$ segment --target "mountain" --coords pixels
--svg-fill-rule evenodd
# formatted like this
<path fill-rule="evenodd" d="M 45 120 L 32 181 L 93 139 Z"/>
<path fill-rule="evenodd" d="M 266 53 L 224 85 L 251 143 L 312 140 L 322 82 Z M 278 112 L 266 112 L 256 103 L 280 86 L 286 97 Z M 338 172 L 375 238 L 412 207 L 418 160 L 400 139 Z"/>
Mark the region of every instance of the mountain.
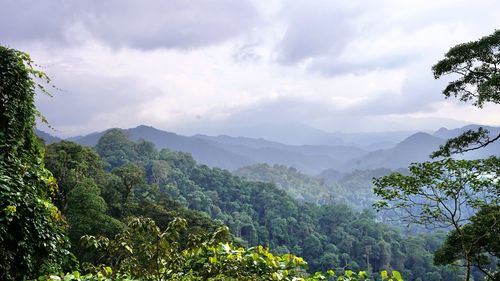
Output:
<path fill-rule="evenodd" d="M 388 131 L 384 132 L 368 132 L 348 133 L 336 132 L 331 134 L 336 138 L 342 139 L 344 142 L 354 146 L 357 146 L 369 151 L 373 151 L 381 149 L 388 149 L 393 147 L 400 142 L 409 136 L 415 133 L 415 131 Z M 327 141 L 321 144 L 329 144 Z"/>
<path fill-rule="evenodd" d="M 491 135 L 498 135 L 500 132 L 500 127 L 495 127 L 482 125 L 472 124 L 459 128 L 453 129 L 441 128 L 432 134 L 435 136 L 441 138 L 447 139 L 451 138 L 456 137 L 468 130 L 476 130 L 480 127 L 481 127 L 490 131 Z"/>
<path fill-rule="evenodd" d="M 224 129 L 225 135 L 239 136 L 249 138 L 261 138 L 275 142 L 291 145 L 317 144 L 340 145 L 350 145 L 338 136 L 322 130 L 303 124 L 260 124 L 255 126 L 231 128 Z"/>
<path fill-rule="evenodd" d="M 490 133 L 490 137 L 492 138 L 500 134 L 500 127 L 494 127 L 490 126 L 478 125 L 473 124 L 460 128 L 449 130 L 445 128 L 441 128 L 432 135 L 446 139 L 456 137 L 468 130 L 476 130 L 480 127 L 487 129 Z M 497 141 L 483 148 L 465 153 L 464 155 L 460 155 L 457 157 L 468 159 L 474 159 L 483 158 L 487 157 L 491 155 L 500 155 L 500 141 Z"/>
<path fill-rule="evenodd" d="M 142 125 L 135 128 L 125 129 L 132 140 L 144 139 L 153 143 L 158 149 L 167 148 L 173 150 L 191 153 L 196 160 L 211 167 L 217 167 L 232 170 L 257 163 L 280 164 L 294 167 L 306 173 L 315 174 L 325 169 L 341 167 L 348 161 L 366 154 L 366 151 L 356 147 L 348 146 L 306 145 L 289 145 L 262 139 L 257 139 L 245 137 L 218 136 L 214 137 L 202 135 L 184 136 Z M 105 132 L 96 132 L 88 135 L 71 138 L 72 141 L 89 146 L 94 146 Z"/>
<path fill-rule="evenodd" d="M 35 132 L 37 136 L 43 140 L 44 140 L 45 144 L 49 144 L 54 143 L 61 141 L 61 139 L 57 137 L 45 132 L 38 129 L 35 129 Z"/>
<path fill-rule="evenodd" d="M 406 167 L 413 162 L 421 162 L 430 160 L 429 155 L 445 142 L 445 139 L 436 137 L 427 133 L 420 132 L 412 135 L 402 141 L 392 148 L 384 150 L 378 150 L 370 153 L 351 162 L 348 168 L 355 169 L 363 169 L 386 168 L 394 169 Z"/>
<path fill-rule="evenodd" d="M 388 132 L 386 136 L 381 133 L 367 133 L 345 134 L 340 133 L 326 134 L 316 132 L 314 139 L 319 140 L 318 136 L 329 137 L 335 144 L 318 144 L 298 145 L 286 144 L 262 138 L 242 137 L 235 137 L 227 135 L 213 136 L 201 135 L 185 136 L 142 125 L 135 128 L 124 129 L 133 140 L 143 139 L 154 143 L 158 149 L 167 148 L 173 150 L 191 153 L 196 161 L 211 167 L 217 167 L 232 170 L 259 163 L 283 165 L 295 168 L 307 174 L 319 174 L 322 170 L 332 169 L 342 172 L 349 172 L 358 169 L 388 168 L 394 169 L 407 167 L 409 163 L 429 160 L 428 156 L 446 141 L 448 137 L 455 136 L 470 128 L 477 128 L 477 124 L 451 130 L 443 128 L 432 134 L 420 132 L 401 138 L 409 132 Z M 500 155 L 500 141 L 483 149 L 471 152 L 461 157 L 468 158 L 483 158 L 489 155 Z M 93 147 L 105 132 L 97 132 L 84 136 L 75 137 L 68 139 L 75 142 Z M 349 141 L 335 139 L 335 136 L 345 136 Z M 492 132 L 500 132 L 500 128 L 488 127 Z M 352 145 L 355 141 L 360 145 Z"/>
<path fill-rule="evenodd" d="M 331 145 L 288 145 L 269 141 L 262 139 L 257 139 L 225 136 L 210 137 L 212 136 L 197 135 L 195 137 L 220 143 L 223 149 L 230 151 L 236 154 L 243 155 L 256 163 L 279 164 L 294 167 L 305 173 L 315 174 L 325 169 L 342 167 L 347 162 L 355 158 L 366 154 L 365 150 L 353 146 Z"/>
<path fill-rule="evenodd" d="M 165 148 L 177 151 L 186 152 L 190 153 L 200 163 L 213 167 L 217 167 L 232 170 L 239 167 L 256 163 L 242 155 L 235 154 L 220 147 L 218 143 L 198 138 L 182 136 L 177 134 L 160 130 L 149 126 L 142 125 L 135 128 L 125 129 L 124 130 L 132 140 L 136 140 L 143 139 L 154 143 L 157 149 L 161 149 Z M 95 147 L 100 137 L 106 132 L 102 132 L 94 133 L 84 136 L 73 138 L 71 140 L 77 143 Z"/>
<path fill-rule="evenodd" d="M 75 142 L 83 145 L 90 146 L 95 146 L 99 140 L 106 131 L 102 131 L 104 132 L 96 132 L 88 134 L 89 135 L 71 137 L 67 139 L 67 140 Z"/>

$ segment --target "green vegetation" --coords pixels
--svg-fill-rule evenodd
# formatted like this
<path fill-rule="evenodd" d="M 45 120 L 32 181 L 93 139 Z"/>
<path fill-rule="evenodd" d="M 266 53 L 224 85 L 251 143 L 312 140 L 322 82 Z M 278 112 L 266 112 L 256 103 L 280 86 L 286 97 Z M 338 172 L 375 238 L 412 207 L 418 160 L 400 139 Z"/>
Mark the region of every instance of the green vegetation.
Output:
<path fill-rule="evenodd" d="M 388 209 L 397 211 L 402 219 L 414 223 L 451 229 L 444 243 L 436 253 L 434 259 L 436 264 L 460 264 L 466 269 L 464 280 L 476 280 L 483 277 L 489 280 L 500 280 L 498 217 L 500 186 L 500 157 L 476 160 L 455 160 L 450 157 L 454 154 L 461 153 L 482 148 L 499 139 L 500 135 L 490 138 L 488 130 L 480 128 L 476 131 L 470 130 L 459 136 L 450 140 L 431 155 L 435 158 L 446 157 L 440 160 L 410 165 L 411 174 L 407 176 L 395 173 L 375 180 L 375 192 L 384 199 L 377 204 L 378 209 Z M 480 108 L 486 103 L 492 102 L 498 104 L 500 100 L 500 73 L 498 69 L 500 62 L 500 31 L 496 31 L 492 35 L 484 37 L 477 41 L 458 45 L 450 49 L 445 58 L 432 67 L 436 78 L 446 74 L 458 74 L 460 78 L 449 83 L 443 92 L 447 98 L 452 96 L 459 97 L 461 101 L 473 101 L 473 105 Z"/>
<path fill-rule="evenodd" d="M 64 265 L 72 260 L 68 250 L 69 244 L 64 233 L 65 224 L 58 209 L 51 202 L 51 197 L 57 190 L 57 186 L 50 172 L 44 168 L 42 150 L 34 133 L 35 119 L 37 112 L 33 104 L 36 84 L 31 77 L 35 76 L 43 80 L 49 80 L 44 74 L 33 69 L 30 57 L 26 54 L 0 46 L 0 124 L 0 276 L 0 280 L 21 280 L 26 276 L 57 270 L 62 270 Z"/>
<path fill-rule="evenodd" d="M 372 209 L 373 204 L 379 199 L 373 192 L 373 186 L 372 181 L 374 177 L 380 177 L 389 174 L 392 170 L 384 168 L 380 168 L 371 170 L 358 170 L 347 173 L 343 173 L 332 170 L 326 170 L 316 177 L 304 174 L 292 167 L 288 167 L 280 165 L 256 164 L 258 165 L 247 166 L 234 171 L 233 174 L 244 178 L 251 181 L 259 181 L 263 182 L 274 183 L 276 187 L 283 190 L 289 195 L 296 200 L 302 202 L 316 203 L 321 205 L 334 203 L 339 204 L 346 204 L 351 208 L 358 211 L 362 211 L 366 209 Z"/>
<path fill-rule="evenodd" d="M 322 206 L 314 204 L 298 202 L 273 184 L 269 183 L 247 181 L 235 176 L 224 170 L 210 168 L 196 163 L 189 154 L 164 149 L 158 152 L 154 150 L 150 153 L 152 158 L 135 161 L 131 159 L 123 159 L 124 166 L 114 166 L 110 163 L 104 164 L 111 170 L 110 174 L 121 179 L 106 187 L 104 192 L 115 196 L 104 196 L 110 206 L 113 205 L 119 211 L 113 212 L 121 221 L 128 216 L 146 216 L 154 218 L 158 222 L 157 208 L 172 209 L 163 207 L 164 202 L 176 202 L 178 208 L 186 208 L 207 214 L 211 219 L 222 222 L 228 226 L 235 242 L 245 246 L 265 245 L 278 255 L 291 253 L 302 257 L 308 261 L 308 272 L 350 269 L 357 271 L 365 269 L 369 272 L 377 272 L 391 268 L 402 272 L 404 277 L 431 280 L 445 276 L 451 281 L 457 275 L 455 271 L 446 267 L 437 267 L 432 264 L 432 253 L 442 241 L 442 234 L 411 237 L 404 236 L 397 230 L 376 221 L 370 212 L 357 213 L 344 204 L 329 204 Z M 124 146 L 133 152 L 138 143 L 127 140 L 115 130 L 102 136 L 108 145 L 102 153 L 112 159 L 117 155 L 123 155 Z M 118 139 L 116 146 L 112 146 L 114 136 Z M 141 182 L 139 174 L 142 168 L 144 178 Z M 122 169 L 133 169 L 128 173 L 122 173 Z M 124 190 L 127 195 L 128 200 L 123 200 Z M 136 179 L 125 181 L 125 176 Z M 131 157 L 136 153 L 130 153 Z"/>
<path fill-rule="evenodd" d="M 234 175 L 242 177 L 250 181 L 259 181 L 263 182 L 274 183 L 276 187 L 283 190 L 294 199 L 303 202 L 308 202 L 320 204 L 325 204 L 332 203 L 334 198 L 339 193 L 335 192 L 336 187 L 327 185 L 319 179 L 304 174 L 292 167 L 287 167 L 283 165 L 278 165 L 258 164 L 256 165 L 243 167 L 233 172 Z"/>

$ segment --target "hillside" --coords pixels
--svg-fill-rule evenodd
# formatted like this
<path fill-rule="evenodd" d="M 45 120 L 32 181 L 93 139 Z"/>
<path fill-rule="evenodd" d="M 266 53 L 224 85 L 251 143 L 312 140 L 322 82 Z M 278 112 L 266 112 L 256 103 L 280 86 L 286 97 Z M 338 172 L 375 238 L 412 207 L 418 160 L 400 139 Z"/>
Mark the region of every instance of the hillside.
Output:
<path fill-rule="evenodd" d="M 120 158 L 124 166 L 116 165 L 116 161 L 104 163 L 106 167 L 110 167 L 111 173 L 100 171 L 112 179 L 117 177 L 129 180 L 134 177 L 139 184 L 130 190 L 127 202 L 113 194 L 121 194 L 125 191 L 120 181 L 112 180 L 103 185 L 103 196 L 110 207 L 110 214 L 127 214 L 144 215 L 165 222 L 161 211 L 166 201 L 170 206 L 174 204 L 171 201 L 190 210 L 204 213 L 217 222 L 220 221 L 227 225 L 238 242 L 246 246 L 265 245 L 276 253 L 288 253 L 299 254 L 308 261 L 310 271 L 324 270 L 333 266 L 335 271 L 347 267 L 356 270 L 367 267 L 376 272 L 383 268 L 391 268 L 399 270 L 409 278 L 423 278 L 425 273 L 413 270 L 415 266 L 437 273 L 441 276 L 452 276 L 448 267 L 439 267 L 432 265 L 431 253 L 438 244 L 432 241 L 442 241 L 441 235 L 413 236 L 405 236 L 395 229 L 376 221 L 374 216 L 369 212 L 356 212 L 345 204 L 333 203 L 322 206 L 295 200 L 284 190 L 301 189 L 296 188 L 299 183 L 304 190 L 313 185 L 324 187 L 321 181 L 300 173 L 296 169 L 280 166 L 272 167 L 260 166 L 284 183 L 279 188 L 275 184 L 251 181 L 232 175 L 227 171 L 198 164 L 189 154 L 163 149 L 158 151 L 153 146 L 127 139 L 124 131 L 114 130 L 103 135 L 97 148 L 103 160 Z M 47 159 L 66 161 L 58 151 L 68 146 L 75 146 L 70 143 L 49 146 Z M 181 212 L 205 224 L 212 225 L 194 213 Z M 367 248 L 371 248 L 369 261 L 365 257 Z M 66 167 L 52 162 L 51 168 Z M 413 258 L 418 258 L 418 263 L 411 262 Z M 402 245 L 393 249 L 389 245 Z M 79 149 L 71 149 L 67 151 L 75 152 Z M 66 173 L 56 173 L 57 177 Z M 145 199 L 143 193 L 149 194 Z M 285 187 L 286 180 L 290 183 Z"/>
<path fill-rule="evenodd" d="M 332 185 L 330 186 L 325 184 L 322 180 L 299 172 L 297 169 L 280 165 L 257 164 L 257 165 L 243 167 L 233 172 L 233 174 L 251 181 L 256 181 L 272 183 L 295 199 L 301 202 L 310 202 L 320 204 L 326 204 L 334 202 L 334 199 L 337 193 L 336 191 L 338 188 Z"/>
<path fill-rule="evenodd" d="M 301 202 L 308 202 L 320 204 L 343 203 L 356 210 L 373 209 L 373 204 L 378 200 L 372 190 L 373 186 L 372 181 L 374 177 L 381 177 L 389 174 L 392 170 L 384 168 L 380 168 L 371 170 L 358 170 L 346 173 L 342 173 L 331 169 L 325 170 L 317 176 L 313 176 L 302 173 L 295 168 L 278 165 L 259 164 L 255 165 L 243 167 L 233 172 L 233 174 L 251 181 L 256 181 L 272 183 L 295 199 Z"/>

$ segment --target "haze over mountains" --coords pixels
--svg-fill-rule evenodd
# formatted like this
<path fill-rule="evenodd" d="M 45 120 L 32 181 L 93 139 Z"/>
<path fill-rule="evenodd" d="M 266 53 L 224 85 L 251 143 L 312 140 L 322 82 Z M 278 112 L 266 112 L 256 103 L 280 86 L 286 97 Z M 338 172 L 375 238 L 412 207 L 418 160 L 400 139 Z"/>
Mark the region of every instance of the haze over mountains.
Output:
<path fill-rule="evenodd" d="M 211 167 L 217 167 L 230 170 L 235 170 L 242 167 L 259 163 L 278 164 L 294 167 L 303 172 L 310 174 L 318 174 L 326 170 L 334 170 L 342 172 L 348 172 L 359 169 L 389 168 L 393 169 L 402 168 L 413 162 L 419 162 L 429 160 L 428 155 L 435 150 L 449 138 L 459 135 L 463 131 L 480 127 L 476 125 L 469 125 L 461 128 L 451 129 L 442 128 L 433 133 L 415 132 L 359 133 L 354 134 L 328 133 L 317 130 L 315 135 L 308 136 L 300 134 L 294 139 L 290 134 L 290 142 L 295 144 L 286 144 L 261 138 L 237 137 L 224 135 L 216 136 L 199 135 L 185 136 L 142 125 L 134 128 L 124 129 L 133 140 L 143 139 L 152 142 L 159 149 L 166 148 L 179 151 L 191 153 L 196 160 Z M 471 159 L 486 157 L 490 155 L 500 155 L 500 143 L 494 143 L 485 149 L 474 151 L 460 157 Z M 91 146 L 95 145 L 104 132 L 97 132 L 82 136 L 67 139 L 80 144 Z M 37 129 L 38 135 L 49 143 L 61 140 Z M 497 135 L 500 131 L 499 127 L 482 126 Z"/>

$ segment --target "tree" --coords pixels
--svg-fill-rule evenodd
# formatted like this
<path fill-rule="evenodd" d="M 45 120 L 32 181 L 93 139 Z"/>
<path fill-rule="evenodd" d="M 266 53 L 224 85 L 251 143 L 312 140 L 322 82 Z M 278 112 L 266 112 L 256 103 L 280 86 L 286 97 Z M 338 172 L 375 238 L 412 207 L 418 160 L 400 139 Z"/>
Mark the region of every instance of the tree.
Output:
<path fill-rule="evenodd" d="M 87 178 L 92 178 L 99 181 L 103 174 L 103 163 L 96 152 L 91 148 L 67 141 L 63 141 L 46 146 L 44 161 L 46 168 L 50 170 L 56 179 L 59 187 L 57 197 L 56 204 L 63 212 L 67 207 L 67 198 L 68 194 L 78 183 Z"/>
<path fill-rule="evenodd" d="M 443 91 L 445 98 L 456 97 L 465 102 L 472 101 L 473 105 L 481 108 L 487 103 L 500 103 L 500 30 L 496 30 L 493 34 L 484 37 L 476 41 L 460 44 L 451 48 L 445 55 L 446 56 L 431 68 L 436 79 L 448 74 L 458 75 L 458 79 L 450 82 Z M 480 127 L 477 131 L 471 130 L 467 131 L 460 136 L 451 139 L 436 152 L 432 155 L 433 157 L 448 156 L 455 153 L 462 153 L 484 147 L 500 138 L 500 134 L 496 136 L 490 136 L 489 132 Z"/>
<path fill-rule="evenodd" d="M 206 233 L 195 235 L 190 235 L 187 241 L 180 240 L 181 233 L 187 230 L 187 221 L 175 217 L 168 225 L 165 230 L 161 230 L 152 219 L 132 218 L 124 231 L 111 240 L 103 237 L 86 236 L 81 240 L 89 249 L 99 252 L 99 258 L 93 263 L 95 272 L 107 264 L 115 278 L 127 276 L 148 280 L 285 280 L 348 280 L 357 281 L 370 280 L 368 274 L 362 271 L 357 273 L 347 269 L 341 277 L 330 270 L 323 274 L 319 272 L 309 276 L 305 271 L 307 263 L 301 258 L 290 254 L 274 255 L 267 249 L 261 246 L 246 248 L 237 247 L 227 241 L 229 233 L 227 227 L 222 227 L 211 233 Z M 402 281 L 401 275 L 396 270 L 389 273 L 385 270 L 381 274 L 382 280 Z"/>
<path fill-rule="evenodd" d="M 498 232 L 492 231 L 494 225 L 475 223 L 487 207 L 495 208 L 499 205 L 500 181 L 499 177 L 500 165 L 499 158 L 493 157 L 488 159 L 468 161 L 449 159 L 452 155 L 482 148 L 500 139 L 500 135 L 490 136 L 489 131 L 479 127 L 478 131 L 470 130 L 455 138 L 450 139 L 430 156 L 434 158 L 446 157 L 440 161 L 414 164 L 410 168 L 411 175 L 406 176 L 396 173 L 374 180 L 375 186 L 374 191 L 384 199 L 376 205 L 379 210 L 386 208 L 398 210 L 403 218 L 410 222 L 436 226 L 448 226 L 452 229 L 445 244 L 436 254 L 435 261 L 441 264 L 449 264 L 463 258 L 466 267 L 465 280 L 470 280 L 472 266 L 476 266 L 485 273 L 486 277 L 491 278 L 491 274 L 483 269 L 483 260 L 478 258 L 478 253 L 485 253 L 481 248 L 481 243 L 486 243 L 483 239 L 489 239 L 487 244 L 499 239 Z M 436 79 L 449 74 L 458 75 L 458 79 L 451 81 L 443 91 L 446 98 L 456 97 L 465 102 L 472 101 L 473 105 L 481 108 L 487 103 L 500 103 L 500 31 L 495 31 L 493 34 L 472 42 L 460 44 L 450 49 L 442 60 L 431 68 Z M 481 233 L 496 233 L 496 235 L 483 235 L 481 239 L 471 238 L 471 230 Z"/>
<path fill-rule="evenodd" d="M 22 280 L 50 270 L 60 270 L 64 263 L 70 259 L 68 242 L 63 230 L 65 223 L 57 207 L 52 204 L 51 198 L 57 191 L 57 186 L 50 172 L 43 166 L 43 153 L 34 131 L 35 123 L 35 116 L 40 116 L 34 105 L 35 88 L 45 91 L 45 86 L 35 83 L 34 76 L 50 83 L 49 78 L 43 73 L 33 68 L 33 63 L 28 55 L 16 50 L 0 46 L 0 185 L 0 280 Z"/>
<path fill-rule="evenodd" d="M 106 170 L 109 171 L 117 167 L 121 166 L 130 162 L 134 162 L 138 160 L 138 156 L 134 146 L 134 142 L 129 139 L 127 133 L 120 129 L 110 129 L 104 133 L 104 134 L 99 140 L 95 148 L 101 158 L 106 164 Z"/>
<path fill-rule="evenodd" d="M 500 277 L 500 272 L 494 273 L 494 266 L 492 266 L 490 256 L 500 257 L 500 241 L 497 234 L 500 233 L 500 206 L 496 205 L 490 206 L 483 206 L 478 213 L 470 218 L 470 223 L 463 226 L 461 231 L 453 230 L 448 236 L 444 244 L 436 253 L 434 260 L 436 264 L 450 264 L 462 259 L 466 258 L 463 254 L 462 247 L 463 239 L 465 244 L 470 246 L 469 253 L 469 257 L 474 265 L 482 272 L 492 280 L 498 280 Z"/>
<path fill-rule="evenodd" d="M 130 163 L 130 164 L 125 165 L 114 169 L 112 172 L 115 175 L 120 179 L 120 181 L 118 189 L 121 194 L 122 200 L 122 214 L 124 209 L 132 194 L 132 191 L 136 188 L 143 187 L 145 183 L 145 173 L 143 168 L 135 164 Z"/>
<path fill-rule="evenodd" d="M 492 157 L 487 159 L 470 161 L 462 160 L 445 159 L 440 161 L 413 164 L 409 167 L 410 175 L 403 175 L 399 173 L 394 173 L 374 180 L 374 192 L 383 199 L 375 205 L 379 209 L 398 210 L 399 217 L 409 223 L 415 223 L 433 227 L 451 228 L 455 233 L 460 252 L 460 256 L 464 258 L 466 270 L 466 280 L 469 280 L 472 266 L 476 266 L 474 251 L 478 245 L 464 232 L 464 225 L 470 222 L 472 216 L 487 205 L 498 205 L 500 201 L 500 178 L 497 171 L 500 166 L 500 158 Z"/>
<path fill-rule="evenodd" d="M 66 214 L 70 227 L 68 233 L 70 239 L 77 251 L 78 256 L 82 256 L 84 252 L 78 245 L 81 237 L 85 235 L 104 235 L 108 237 L 112 237 L 118 233 L 121 228 L 123 228 L 122 223 L 106 214 L 107 208 L 107 204 L 100 195 L 100 190 L 92 179 L 84 179 L 75 186 L 72 190 L 68 192 L 68 206 Z"/>

